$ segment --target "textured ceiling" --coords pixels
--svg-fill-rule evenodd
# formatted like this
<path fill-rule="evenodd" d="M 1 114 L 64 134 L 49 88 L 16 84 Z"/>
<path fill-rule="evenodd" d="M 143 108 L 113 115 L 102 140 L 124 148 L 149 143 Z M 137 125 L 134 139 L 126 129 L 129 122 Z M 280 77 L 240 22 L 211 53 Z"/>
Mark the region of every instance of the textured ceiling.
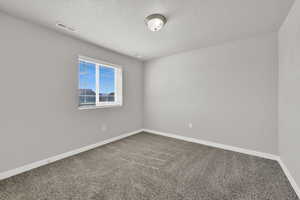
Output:
<path fill-rule="evenodd" d="M 178 0 L 0 0 L 0 10 L 15 16 L 19 17 L 56 29 L 55 22 L 61 22 L 76 29 L 74 36 L 120 53 L 135 57 L 138 55 L 143 56 L 139 59 L 145 60 L 168 55 L 187 50 L 213 45 L 231 40 L 239 39 L 251 36 L 255 34 L 263 33 L 277 30 L 280 26 L 287 14 L 294 0 Z M 144 23 L 144 17 L 153 13 L 160 13 L 165 15 L 169 19 L 166 25 L 160 32 L 152 32 L 148 31 Z"/>

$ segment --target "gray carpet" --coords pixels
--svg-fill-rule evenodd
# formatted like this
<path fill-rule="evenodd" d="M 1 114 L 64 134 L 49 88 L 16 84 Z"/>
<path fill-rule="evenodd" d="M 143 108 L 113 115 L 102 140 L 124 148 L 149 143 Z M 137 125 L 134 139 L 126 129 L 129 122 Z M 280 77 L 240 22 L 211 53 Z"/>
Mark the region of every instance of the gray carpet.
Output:
<path fill-rule="evenodd" d="M 295 193 L 277 162 L 256 157 L 196 144 L 146 133 L 141 133 L 130 137 L 63 160 L 33 170 L 0 182 L 0 200 L 146 200 L 150 199 L 157 200 L 298 200 Z"/>

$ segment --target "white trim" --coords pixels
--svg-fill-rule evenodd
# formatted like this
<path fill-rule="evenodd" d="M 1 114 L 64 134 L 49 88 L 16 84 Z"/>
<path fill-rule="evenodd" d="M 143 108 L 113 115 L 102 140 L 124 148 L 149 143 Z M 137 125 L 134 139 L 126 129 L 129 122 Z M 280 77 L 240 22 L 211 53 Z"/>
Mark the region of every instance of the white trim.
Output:
<path fill-rule="evenodd" d="M 114 103 L 117 103 L 118 101 L 118 96 L 120 96 L 115 94 L 118 94 L 119 94 L 117 89 L 118 87 L 117 88 L 118 81 L 117 83 L 118 76 L 118 72 L 117 74 L 118 70 L 116 67 L 114 70 L 114 89 L 115 93 L 114 99 Z"/>
<path fill-rule="evenodd" d="M 168 137 L 174 138 L 190 142 L 192 142 L 208 146 L 210 146 L 227 150 L 233 151 L 250 155 L 256 156 L 273 160 L 278 160 L 280 156 L 276 155 L 267 153 L 251 150 L 246 149 L 238 147 L 227 145 L 222 144 L 194 138 L 176 135 L 177 134 L 166 133 L 153 130 L 146 129 L 142 129 L 146 132 L 147 132 Z"/>
<path fill-rule="evenodd" d="M 120 68 L 116 70 L 116 75 L 115 79 L 116 83 L 115 81 L 116 93 L 119 95 L 115 95 L 116 101 L 118 105 L 122 106 L 123 104 L 123 73 L 122 68 Z"/>
<path fill-rule="evenodd" d="M 298 196 L 299 200 L 300 198 L 300 188 L 297 184 L 295 180 L 292 176 L 288 169 L 284 164 L 280 157 L 280 156 L 272 154 L 250 150 L 238 147 L 231 146 L 213 142 L 197 139 L 189 137 L 181 136 L 175 134 L 167 133 L 162 132 L 148 129 L 143 129 L 143 131 L 155 134 L 182 140 L 186 141 L 200 144 L 204 145 L 223 149 L 232 151 L 246 154 L 264 158 L 274 160 L 278 162 L 289 181 L 295 192 Z"/>
<path fill-rule="evenodd" d="M 99 83 L 100 85 L 100 78 L 99 80 L 100 74 L 99 75 L 100 71 L 100 65 L 96 63 L 93 64 L 97 65 L 95 67 L 95 80 L 96 78 L 95 82 L 96 86 L 95 84 L 95 91 L 96 89 L 95 94 L 96 92 L 95 98 L 95 102 L 96 106 L 99 106 L 100 101 L 99 103 L 100 86 Z"/>
<path fill-rule="evenodd" d="M 115 68 L 123 68 L 119 65 L 115 64 L 105 61 L 92 58 L 86 56 L 78 55 L 78 59 L 81 60 L 88 62 L 91 62 L 96 63 L 102 65 L 106 67 Z"/>
<path fill-rule="evenodd" d="M 100 142 L 77 149 L 64 153 L 55 156 L 39 161 L 29 164 L 10 170 L 0 173 L 0 180 L 2 180 L 21 173 L 40 167 L 71 156 L 90 150 L 109 143 L 119 140 L 144 131 L 155 134 L 173 138 L 205 145 L 232 151 L 260 157 L 275 160 L 279 163 L 281 167 L 293 188 L 300 199 L 300 188 L 283 162 L 279 156 L 267 153 L 260 152 L 246 149 L 227 145 L 193 138 L 181 136 L 175 134 L 167 133 L 146 129 L 141 129 L 136 131 L 128 133 L 123 134 Z"/>
<path fill-rule="evenodd" d="M 142 132 L 144 130 L 138 130 L 132 132 L 123 134 L 97 143 L 86 146 L 67 152 L 58 155 L 42 160 L 38 161 L 10 170 L 3 172 L 0 173 L 0 180 L 2 180 L 18 174 L 43 166 L 68 157 L 87 151 L 98 147 L 115 141 L 125 138 L 138 133 Z"/>
<path fill-rule="evenodd" d="M 102 104 L 98 105 L 86 105 L 78 106 L 78 110 L 87 110 L 91 109 L 104 108 L 120 107 L 122 107 L 122 104 Z"/>
<path fill-rule="evenodd" d="M 78 108 L 79 110 L 90 109 L 100 108 L 109 107 L 122 106 L 123 103 L 122 90 L 123 85 L 122 80 L 122 67 L 121 67 L 117 65 L 94 59 L 79 55 L 78 58 L 80 64 L 80 61 L 91 63 L 95 64 L 95 94 L 96 92 L 95 99 L 95 105 L 90 105 L 86 106 L 84 105 L 80 105 L 80 101 L 78 104 Z M 100 102 L 99 96 L 100 92 L 100 78 L 101 80 L 100 72 L 100 68 L 103 67 L 110 68 L 114 70 L 114 86 L 115 84 L 114 91 L 114 101 L 112 102 Z M 79 74 L 78 83 L 78 87 L 80 84 L 80 76 Z"/>
<path fill-rule="evenodd" d="M 300 198 L 300 188 L 297 184 L 295 180 L 292 176 L 290 172 L 286 166 L 281 159 L 280 157 L 277 161 L 278 161 L 285 174 L 289 181 L 295 192 L 298 196 L 299 200 Z"/>

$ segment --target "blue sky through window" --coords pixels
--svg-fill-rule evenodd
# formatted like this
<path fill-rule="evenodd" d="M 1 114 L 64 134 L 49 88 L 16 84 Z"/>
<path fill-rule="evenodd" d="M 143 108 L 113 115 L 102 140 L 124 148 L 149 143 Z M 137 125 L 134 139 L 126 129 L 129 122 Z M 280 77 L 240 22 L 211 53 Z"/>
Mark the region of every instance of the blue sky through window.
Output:
<path fill-rule="evenodd" d="M 95 74 L 96 70 L 95 67 L 96 65 L 92 63 L 81 61 L 80 60 L 79 67 L 79 89 L 90 89 L 96 92 L 96 83 Z M 111 93 L 114 92 L 115 88 L 115 71 L 113 68 L 101 66 L 100 67 L 99 73 L 100 71 L 99 79 L 100 89 L 100 93 L 105 94 Z"/>
<path fill-rule="evenodd" d="M 81 61 L 80 60 L 79 69 L 79 88 L 82 89 L 90 89 L 94 91 L 95 93 L 96 87 L 96 83 L 95 70 L 96 72 L 95 67 L 96 65 L 92 63 Z"/>
<path fill-rule="evenodd" d="M 100 77 L 99 75 L 100 83 L 100 93 L 104 94 L 113 93 L 115 89 L 115 70 L 112 68 L 108 67 L 100 66 Z"/>
<path fill-rule="evenodd" d="M 102 103 L 114 103 L 118 100 L 117 96 L 115 89 L 116 85 L 115 81 L 117 77 L 116 76 L 116 69 L 112 67 L 102 65 L 91 61 L 79 60 L 78 72 L 79 80 L 79 106 L 92 105 L 99 105 Z M 96 72 L 98 72 L 99 76 L 96 76 Z M 100 91 L 95 91 L 97 87 Z M 96 77 L 100 77 L 98 81 Z"/>

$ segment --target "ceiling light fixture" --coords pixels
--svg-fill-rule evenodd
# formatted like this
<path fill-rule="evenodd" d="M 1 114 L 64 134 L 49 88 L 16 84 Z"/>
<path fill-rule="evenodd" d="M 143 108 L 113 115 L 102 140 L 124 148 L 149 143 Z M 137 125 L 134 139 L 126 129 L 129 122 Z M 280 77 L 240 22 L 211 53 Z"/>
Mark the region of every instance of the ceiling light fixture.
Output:
<path fill-rule="evenodd" d="M 147 26 L 149 29 L 150 30 L 154 32 L 158 31 L 165 25 L 167 21 L 166 17 L 160 14 L 152 14 L 150 15 L 145 18 L 145 22 Z"/>

